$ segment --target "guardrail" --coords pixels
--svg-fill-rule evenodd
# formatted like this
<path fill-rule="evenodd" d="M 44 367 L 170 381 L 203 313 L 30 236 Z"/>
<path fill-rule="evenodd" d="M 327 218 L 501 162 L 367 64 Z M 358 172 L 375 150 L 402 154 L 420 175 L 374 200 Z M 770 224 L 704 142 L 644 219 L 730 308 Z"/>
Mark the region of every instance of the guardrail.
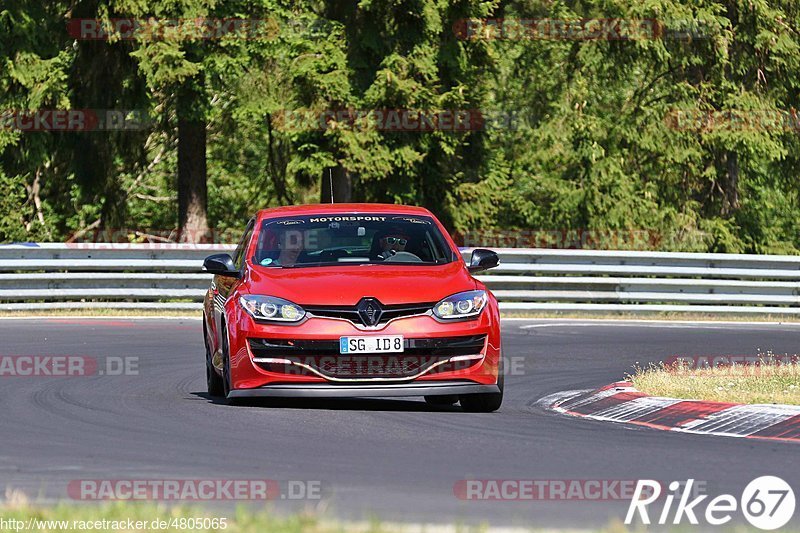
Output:
<path fill-rule="evenodd" d="M 800 256 L 537 249 L 498 249 L 502 265 L 478 277 L 492 290 L 505 311 L 634 312 L 663 311 L 713 313 L 800 314 Z M 202 259 L 213 253 L 233 251 L 231 245 L 137 244 L 48 244 L 0 245 L 0 310 L 20 310 L 106 307 L 198 310 L 211 276 L 202 272 Z M 468 261 L 470 250 L 464 249 L 464 256 Z"/>

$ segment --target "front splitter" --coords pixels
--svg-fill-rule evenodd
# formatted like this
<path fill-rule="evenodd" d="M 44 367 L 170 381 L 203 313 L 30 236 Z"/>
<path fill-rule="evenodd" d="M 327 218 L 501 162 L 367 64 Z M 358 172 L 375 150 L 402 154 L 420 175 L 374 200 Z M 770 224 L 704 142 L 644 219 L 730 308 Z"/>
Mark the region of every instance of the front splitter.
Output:
<path fill-rule="evenodd" d="M 444 381 L 442 382 L 391 384 L 349 384 L 345 385 L 319 384 L 287 384 L 273 385 L 252 389 L 240 389 L 232 391 L 228 394 L 227 398 L 264 397 L 348 397 L 403 397 L 449 395 L 456 395 L 482 393 L 500 393 L 499 387 L 495 384 L 489 385 L 459 382 Z"/>

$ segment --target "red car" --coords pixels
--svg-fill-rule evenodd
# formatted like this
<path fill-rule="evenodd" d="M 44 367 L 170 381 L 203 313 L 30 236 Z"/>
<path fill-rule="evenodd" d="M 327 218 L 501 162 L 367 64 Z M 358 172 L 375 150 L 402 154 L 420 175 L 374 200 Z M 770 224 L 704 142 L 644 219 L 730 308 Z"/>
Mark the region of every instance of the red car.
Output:
<path fill-rule="evenodd" d="M 284 207 L 262 210 L 249 222 L 233 256 L 218 254 L 206 258 L 203 269 L 215 275 L 204 302 L 204 324 L 208 394 L 226 397 L 231 404 L 244 397 L 377 397 L 422 396 L 431 404 L 450 405 L 459 402 L 465 411 L 490 412 L 499 409 L 504 394 L 499 311 L 495 297 L 471 273 L 498 266 L 498 255 L 490 250 L 474 249 L 468 266 L 442 224 L 427 209 L 395 205 L 365 204 L 334 204 Z"/>

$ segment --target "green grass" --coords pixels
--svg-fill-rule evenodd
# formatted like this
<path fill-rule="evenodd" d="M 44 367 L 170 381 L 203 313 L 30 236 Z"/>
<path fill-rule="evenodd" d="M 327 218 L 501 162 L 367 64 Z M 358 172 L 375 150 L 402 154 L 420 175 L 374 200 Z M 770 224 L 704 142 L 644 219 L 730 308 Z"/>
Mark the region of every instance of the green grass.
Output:
<path fill-rule="evenodd" d="M 548 319 L 558 318 L 571 319 L 592 319 L 599 320 L 603 319 L 632 320 L 693 321 L 722 321 L 745 322 L 786 322 L 800 323 L 800 316 L 794 315 L 771 314 L 765 315 L 756 314 L 752 315 L 735 313 L 701 313 L 679 312 L 650 312 L 642 313 L 620 312 L 542 312 L 502 311 L 500 317 L 505 318 Z"/>
<path fill-rule="evenodd" d="M 79 531 L 94 531 L 133 532 L 137 531 L 184 532 L 267 533 L 490 533 L 493 529 L 486 524 L 476 526 L 403 523 L 387 523 L 376 519 L 360 522 L 344 522 L 319 516 L 314 513 L 280 515 L 268 509 L 242 505 L 233 510 L 225 508 L 216 510 L 196 505 L 171 506 L 150 502 L 109 502 L 94 504 L 63 503 L 50 506 L 31 505 L 26 496 L 15 491 L 6 491 L 7 502 L 0 507 L 0 533 Z M 620 518 L 611 521 L 605 527 L 593 529 L 574 529 L 530 527 L 502 527 L 503 532 L 557 533 L 595 531 L 602 533 L 643 533 L 649 529 L 642 525 L 626 527 Z M 717 527 L 720 532 L 754 533 L 761 530 L 738 525 Z M 663 531 L 682 532 L 695 531 L 693 526 L 664 526 Z M 147 525 L 128 528 L 128 520 Z M 160 522 L 158 528 L 152 527 L 154 519 Z M 60 521 L 65 527 L 60 527 L 52 521 Z M 215 519 L 219 521 L 216 525 L 210 522 Z M 89 521 L 94 527 L 85 527 Z M 799 531 L 794 528 L 782 531 Z M 225 517 L 225 527 L 220 521 Z M 413 512 L 408 516 L 413 519 Z"/>
<path fill-rule="evenodd" d="M 82 522 L 100 523 L 100 527 L 92 528 L 101 531 L 191 531 L 200 532 L 225 531 L 230 533 L 268 531 L 279 533 L 291 533 L 309 531 L 339 532 L 345 530 L 338 528 L 320 529 L 317 521 L 312 518 L 299 515 L 286 518 L 279 518 L 266 512 L 250 513 L 238 508 L 235 512 L 199 510 L 188 507 L 177 507 L 169 508 L 152 504 L 111 503 L 96 506 L 88 505 L 81 506 L 62 504 L 52 507 L 38 507 L 20 506 L 5 508 L 0 511 L 0 527 L 1 532 L 34 531 L 79 531 L 89 529 L 80 527 Z M 32 525 L 32 529 L 16 529 L 12 519 L 24 522 L 26 527 Z M 129 520 L 148 524 L 142 529 L 137 525 L 128 527 Z M 197 524 L 180 520 L 200 520 L 200 527 L 180 527 Z M 52 521 L 66 522 L 66 529 L 53 524 Z M 152 527 L 153 521 L 159 521 L 159 527 Z M 225 518 L 225 526 L 220 522 L 211 522 Z M 162 521 L 166 523 L 166 528 L 160 528 Z"/>
<path fill-rule="evenodd" d="M 486 524 L 468 526 L 461 524 L 446 525 L 405 523 L 387 523 L 375 518 L 357 522 L 333 519 L 313 508 L 292 514 L 274 512 L 269 501 L 265 504 L 241 504 L 235 507 L 198 503 L 169 504 L 151 501 L 77 502 L 63 502 L 53 505 L 35 504 L 27 493 L 7 487 L 4 500 L 0 505 L 0 533 L 79 531 L 148 532 L 156 531 L 164 532 L 285 533 L 487 533 L 491 528 Z M 136 525 L 128 529 L 128 520 L 147 524 L 144 529 Z M 81 527 L 81 522 L 93 522 L 102 527 Z M 57 526 L 52 521 L 66 522 L 66 528 Z M 608 533 L 623 532 L 618 528 L 611 528 Z M 159 521 L 158 528 L 152 527 L 154 519 Z M 525 528 L 518 531 L 535 531 Z M 32 529 L 25 528 L 32 524 Z"/>
<path fill-rule="evenodd" d="M 114 502 L 98 504 L 60 504 L 48 507 L 13 504 L 0 508 L 0 532 L 36 531 L 41 532 L 74 531 L 86 531 L 91 529 L 80 526 L 85 522 L 91 522 L 97 525 L 90 530 L 101 531 L 223 532 L 228 533 L 348 533 L 352 531 L 363 533 L 389 533 L 394 530 L 381 526 L 377 521 L 358 524 L 348 524 L 320 518 L 312 514 L 298 514 L 283 516 L 271 512 L 265 509 L 257 510 L 242 505 L 234 510 L 214 510 L 188 505 L 170 507 L 162 504 L 138 502 Z M 17 520 L 25 523 L 21 530 L 10 520 Z M 56 525 L 52 521 L 66 522 L 66 529 Z M 481 528 L 461 530 L 480 532 Z M 147 525 L 143 530 L 136 522 Z M 24 529 L 29 525 L 34 525 L 31 530 Z M 158 521 L 158 527 L 154 527 L 154 521 Z"/>
<path fill-rule="evenodd" d="M 117 309 L 113 308 L 113 303 L 109 303 L 110 308 L 97 308 L 50 310 L 12 311 L 4 311 L 0 310 L 0 317 L 74 317 L 78 316 L 85 317 L 190 317 L 195 316 L 199 318 L 203 315 L 201 310 L 163 310 L 155 311 L 140 309 Z"/>
<path fill-rule="evenodd" d="M 762 363 L 757 365 L 748 364 L 703 368 L 691 368 L 673 365 L 652 365 L 646 368 L 637 368 L 635 372 L 627 377 L 639 391 L 655 396 L 725 402 L 753 404 L 779 404 L 800 405 L 800 364 L 773 364 L 771 354 L 762 354 Z"/>

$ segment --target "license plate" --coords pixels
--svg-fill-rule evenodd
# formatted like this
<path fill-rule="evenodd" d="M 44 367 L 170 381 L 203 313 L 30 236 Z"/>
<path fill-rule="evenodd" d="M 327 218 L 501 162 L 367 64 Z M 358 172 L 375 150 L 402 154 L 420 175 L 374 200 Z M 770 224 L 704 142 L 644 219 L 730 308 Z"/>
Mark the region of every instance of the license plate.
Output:
<path fill-rule="evenodd" d="M 391 335 L 389 336 L 360 336 L 340 337 L 340 354 L 371 353 L 383 353 L 404 352 L 404 343 L 402 335 Z"/>

